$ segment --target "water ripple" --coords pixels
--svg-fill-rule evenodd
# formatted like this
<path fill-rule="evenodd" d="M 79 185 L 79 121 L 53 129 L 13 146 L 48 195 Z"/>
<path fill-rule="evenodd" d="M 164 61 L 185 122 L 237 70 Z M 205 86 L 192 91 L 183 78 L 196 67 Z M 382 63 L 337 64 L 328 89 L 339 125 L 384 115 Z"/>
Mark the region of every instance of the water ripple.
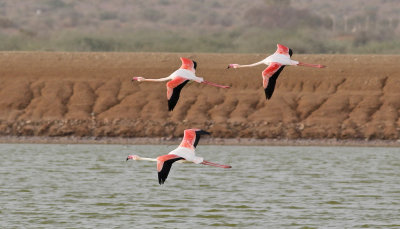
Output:
<path fill-rule="evenodd" d="M 258 147 L 202 146 L 197 148 L 198 154 L 209 160 L 234 165 L 230 170 L 191 164 L 174 164 L 167 182 L 162 186 L 158 185 L 156 166 L 150 162 L 125 162 L 126 155 L 134 152 L 151 158 L 174 148 L 169 146 L 79 145 L 2 144 L 0 148 L 0 215 L 0 228 L 199 228 L 203 227 L 242 228 L 323 228 L 327 227 L 348 228 L 397 228 L 400 224 L 398 215 L 400 211 L 399 171 L 400 150 L 396 148 L 318 147 Z"/>

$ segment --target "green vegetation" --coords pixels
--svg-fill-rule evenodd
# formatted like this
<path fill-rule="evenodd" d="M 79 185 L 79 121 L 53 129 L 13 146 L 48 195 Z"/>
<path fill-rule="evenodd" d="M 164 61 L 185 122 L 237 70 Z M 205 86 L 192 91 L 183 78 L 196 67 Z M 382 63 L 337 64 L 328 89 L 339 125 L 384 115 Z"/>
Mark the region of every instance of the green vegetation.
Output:
<path fill-rule="evenodd" d="M 363 1 L 359 0 L 349 1 L 342 0 L 332 1 L 302 0 L 256 0 L 251 2 L 236 0 L 150 0 L 144 1 L 117 0 L 113 1 L 99 0 L 75 1 L 65 0 L 22 1 L 16 5 L 13 0 L 4 0 L 0 5 L 0 50 L 18 51 L 22 50 L 57 51 L 118 51 L 135 52 L 139 51 L 174 52 L 208 52 L 255 53 L 272 52 L 277 42 L 291 47 L 298 53 L 366 53 L 399 54 L 400 16 L 396 1 L 382 0 Z"/>

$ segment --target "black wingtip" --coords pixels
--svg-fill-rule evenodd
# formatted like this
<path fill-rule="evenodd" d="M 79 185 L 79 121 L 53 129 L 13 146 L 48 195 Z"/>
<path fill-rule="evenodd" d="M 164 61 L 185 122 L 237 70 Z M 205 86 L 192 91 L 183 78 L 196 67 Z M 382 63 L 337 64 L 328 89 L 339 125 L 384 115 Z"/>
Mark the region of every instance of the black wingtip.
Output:
<path fill-rule="evenodd" d="M 269 79 L 268 86 L 264 89 L 265 91 L 266 98 L 267 100 L 271 99 L 272 96 L 274 92 L 277 79 L 281 72 L 284 68 L 286 66 L 281 66 Z"/>
<path fill-rule="evenodd" d="M 197 62 L 193 60 L 192 59 L 194 66 L 195 71 L 197 67 Z"/>
<path fill-rule="evenodd" d="M 179 99 L 180 95 L 180 93 L 182 89 L 189 81 L 190 80 L 187 80 L 185 81 L 173 89 L 173 92 L 171 97 L 168 101 L 168 107 L 169 111 L 172 111 L 176 105 Z"/>
<path fill-rule="evenodd" d="M 211 135 L 211 133 L 203 130 L 198 130 L 194 133 L 196 133 L 195 143 L 194 141 L 193 145 L 196 149 L 198 143 L 200 139 L 200 136 L 203 135 Z"/>
<path fill-rule="evenodd" d="M 159 185 L 163 185 L 165 182 L 165 180 L 164 180 L 159 177 Z"/>
<path fill-rule="evenodd" d="M 178 99 L 176 98 L 170 98 L 172 99 L 168 100 L 168 111 L 171 111 L 169 112 L 173 111 L 174 107 L 176 106 L 177 102 Z M 179 94 L 178 97 L 179 99 Z"/>
<path fill-rule="evenodd" d="M 171 167 L 173 163 L 179 160 L 180 160 L 184 159 L 180 157 L 172 159 L 171 159 L 164 162 L 161 171 L 158 172 L 158 180 L 160 185 L 164 184 L 167 178 L 170 171 Z"/>
<path fill-rule="evenodd" d="M 158 179 L 159 185 L 163 185 L 165 183 L 166 177 L 164 178 L 162 174 L 160 173 L 158 173 Z M 168 174 L 167 175 L 168 177 Z"/>
<path fill-rule="evenodd" d="M 265 93 L 266 100 L 270 100 L 272 96 L 273 92 L 273 88 L 269 87 L 268 87 L 264 89 Z"/>
<path fill-rule="evenodd" d="M 195 132 L 201 135 L 211 135 L 211 133 L 203 130 L 200 130 L 198 131 Z"/>

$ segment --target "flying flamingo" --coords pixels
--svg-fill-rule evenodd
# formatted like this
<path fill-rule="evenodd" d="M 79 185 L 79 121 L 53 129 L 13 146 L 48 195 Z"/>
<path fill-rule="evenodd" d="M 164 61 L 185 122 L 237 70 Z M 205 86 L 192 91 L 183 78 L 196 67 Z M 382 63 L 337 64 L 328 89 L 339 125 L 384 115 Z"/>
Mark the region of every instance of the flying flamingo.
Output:
<path fill-rule="evenodd" d="M 266 99 L 270 99 L 274 91 L 277 78 L 285 66 L 286 65 L 293 65 L 310 67 L 321 68 L 325 68 L 326 66 L 318 64 L 310 64 L 304 63 L 297 61 L 291 59 L 293 52 L 290 48 L 280 44 L 277 44 L 277 49 L 275 53 L 269 56 L 263 60 L 253 64 L 245 65 L 233 64 L 229 64 L 227 68 L 234 68 L 251 67 L 263 64 L 270 65 L 262 72 L 263 82 L 263 86 L 265 91 Z"/>
<path fill-rule="evenodd" d="M 167 178 L 172 165 L 175 161 L 207 165 L 223 168 L 232 168 L 228 165 L 223 165 L 207 161 L 200 157 L 195 156 L 195 149 L 200 139 L 200 136 L 205 134 L 209 135 L 210 133 L 203 130 L 197 129 L 186 129 L 184 132 L 184 136 L 182 141 L 180 145 L 174 150 L 165 155 L 160 156 L 155 159 L 153 158 L 146 158 L 135 155 L 129 155 L 126 160 L 127 161 L 131 159 L 136 160 L 153 161 L 157 162 L 158 179 L 160 185 L 164 183 Z"/>
<path fill-rule="evenodd" d="M 167 94 L 169 112 L 173 110 L 180 96 L 180 93 L 183 87 L 191 80 L 195 81 L 199 83 L 202 83 L 222 88 L 228 88 L 231 86 L 226 86 L 220 85 L 207 81 L 202 78 L 195 75 L 197 64 L 195 61 L 185 58 L 181 57 L 182 64 L 180 68 L 167 77 L 156 79 L 147 79 L 143 77 L 133 77 L 132 82 L 136 81 L 140 82 L 145 81 L 156 82 L 172 80 L 166 84 L 167 90 Z"/>

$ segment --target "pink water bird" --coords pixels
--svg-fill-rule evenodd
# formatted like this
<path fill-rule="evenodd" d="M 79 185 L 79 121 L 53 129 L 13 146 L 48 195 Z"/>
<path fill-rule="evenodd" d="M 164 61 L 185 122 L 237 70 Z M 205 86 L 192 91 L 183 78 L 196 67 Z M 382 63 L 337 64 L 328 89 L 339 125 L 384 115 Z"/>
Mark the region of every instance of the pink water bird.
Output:
<path fill-rule="evenodd" d="M 184 136 L 182 141 L 178 147 L 172 151 L 165 155 L 160 156 L 156 158 L 148 158 L 142 157 L 135 155 L 129 155 L 126 160 L 137 160 L 152 161 L 157 162 L 158 180 L 160 185 L 164 183 L 167 178 L 171 168 L 172 164 L 177 161 L 180 162 L 187 162 L 191 163 L 207 165 L 212 166 L 223 168 L 231 168 L 231 165 L 223 165 L 207 161 L 202 158 L 195 155 L 195 149 L 200 139 L 200 136 L 205 134 L 209 135 L 210 133 L 200 129 L 186 129 L 184 132 Z"/>
<path fill-rule="evenodd" d="M 277 49 L 275 53 L 260 61 L 252 64 L 246 65 L 233 64 L 229 64 L 227 68 L 236 68 L 251 67 L 263 64 L 269 65 L 262 73 L 263 81 L 263 86 L 265 91 L 266 99 L 270 99 L 274 91 L 277 79 L 279 75 L 283 69 L 286 65 L 291 65 L 311 67 L 318 68 L 325 68 L 326 66 L 318 64 L 310 64 L 304 63 L 290 59 L 293 53 L 291 49 L 281 44 L 277 44 Z"/>
<path fill-rule="evenodd" d="M 182 64 L 180 68 L 167 77 L 156 79 L 147 79 L 143 77 L 133 77 L 132 82 L 136 81 L 140 82 L 144 81 L 155 82 L 166 81 L 170 81 L 166 85 L 167 89 L 167 93 L 168 105 L 169 111 L 172 111 L 176 105 L 180 96 L 180 93 L 183 87 L 191 80 L 200 83 L 202 83 L 217 87 L 224 88 L 229 88 L 230 86 L 221 85 L 204 80 L 202 77 L 197 77 L 195 74 L 197 64 L 195 61 L 185 58 L 181 57 Z"/>

